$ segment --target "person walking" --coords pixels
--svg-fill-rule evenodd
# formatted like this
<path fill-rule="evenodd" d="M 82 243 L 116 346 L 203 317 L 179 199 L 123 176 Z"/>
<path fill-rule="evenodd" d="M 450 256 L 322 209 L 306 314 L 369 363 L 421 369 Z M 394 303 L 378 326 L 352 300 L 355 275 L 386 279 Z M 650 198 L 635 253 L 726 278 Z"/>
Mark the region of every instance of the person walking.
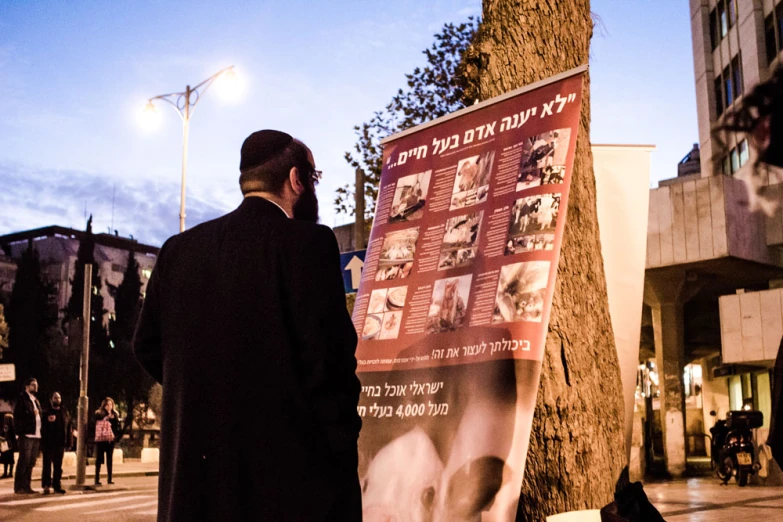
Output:
<path fill-rule="evenodd" d="M 336 238 L 329 228 L 318 224 L 318 201 L 314 189 L 320 177 L 310 150 L 300 141 L 280 131 L 265 130 L 252 133 L 241 146 L 239 185 L 245 199 L 235 211 L 168 239 L 161 250 L 150 280 L 134 343 L 136 357 L 149 374 L 163 384 L 158 515 L 159 521 L 249 520 L 354 522 L 361 520 L 361 496 L 357 468 L 357 442 L 361 421 L 356 411 L 361 387 L 356 374 L 356 332 L 347 310 Z M 215 421 L 204 423 L 205 413 Z"/>
<path fill-rule="evenodd" d="M 96 431 L 95 435 L 96 449 L 95 474 L 95 485 L 101 486 L 100 475 L 101 466 L 105 461 L 107 472 L 107 484 L 114 484 L 112 479 L 113 463 L 113 454 L 115 443 L 118 439 L 120 434 L 119 416 L 112 398 L 107 397 L 102 400 L 101 407 L 95 412 L 96 422 Z"/>
<path fill-rule="evenodd" d="M 42 485 L 45 494 L 49 494 L 51 489 L 57 494 L 65 494 L 65 490 L 61 487 L 62 465 L 65 449 L 71 445 L 71 423 L 69 414 L 62 406 L 62 399 L 60 393 L 55 391 L 50 398 L 50 407 L 44 412 L 41 444 L 43 452 L 43 462 Z"/>
<path fill-rule="evenodd" d="M 12 478 L 15 461 L 14 454 L 18 449 L 15 431 L 13 424 L 13 416 L 10 412 L 4 415 L 2 428 L 0 435 L 5 443 L 0 450 L 0 461 L 3 465 L 3 473 L 0 478 Z"/>
<path fill-rule="evenodd" d="M 24 383 L 24 390 L 20 395 L 15 405 L 13 414 L 16 434 L 18 439 L 19 457 L 13 491 L 17 494 L 28 494 L 39 493 L 31 488 L 31 476 L 40 448 L 42 423 L 40 403 L 34 394 L 38 392 L 38 381 L 34 378 L 28 378 Z"/>

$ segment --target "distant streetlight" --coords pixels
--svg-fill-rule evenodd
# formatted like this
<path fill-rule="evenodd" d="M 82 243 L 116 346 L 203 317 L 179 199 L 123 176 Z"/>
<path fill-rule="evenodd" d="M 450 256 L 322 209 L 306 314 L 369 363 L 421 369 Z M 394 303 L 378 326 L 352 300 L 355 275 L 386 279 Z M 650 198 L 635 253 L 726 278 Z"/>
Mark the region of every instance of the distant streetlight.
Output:
<path fill-rule="evenodd" d="M 153 100 L 162 100 L 173 106 L 183 121 L 183 141 L 180 214 L 180 232 L 185 231 L 185 208 L 189 121 L 195 107 L 203 95 L 211 85 L 215 82 L 224 99 L 235 99 L 240 95 L 241 85 L 238 79 L 233 65 L 219 71 L 194 87 L 187 85 L 185 91 L 166 94 L 155 96 L 149 99 L 144 110 L 140 121 L 145 130 L 153 130 L 159 125 L 160 117 Z"/>

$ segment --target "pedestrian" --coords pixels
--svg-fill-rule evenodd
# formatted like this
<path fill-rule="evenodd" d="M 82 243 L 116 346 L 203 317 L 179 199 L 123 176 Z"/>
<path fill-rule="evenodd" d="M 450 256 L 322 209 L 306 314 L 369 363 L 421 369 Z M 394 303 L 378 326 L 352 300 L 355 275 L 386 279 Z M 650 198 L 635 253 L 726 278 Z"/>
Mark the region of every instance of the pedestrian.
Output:
<path fill-rule="evenodd" d="M 17 494 L 28 494 L 39 493 L 31 488 L 31 476 L 40 448 L 42 424 L 40 403 L 34 394 L 38 392 L 38 381 L 34 378 L 28 378 L 24 383 L 24 390 L 17 400 L 14 410 L 14 427 L 16 432 L 19 452 L 19 458 L 13 491 Z"/>
<path fill-rule="evenodd" d="M 303 143 L 282 132 L 265 130 L 252 133 L 242 145 L 239 184 L 245 199 L 235 211 L 168 239 L 161 250 L 150 280 L 134 343 L 135 354 L 142 365 L 163 386 L 158 521 L 242 520 L 351 522 L 361 520 L 361 497 L 357 469 L 357 442 L 361 421 L 356 411 L 361 386 L 356 375 L 356 333 L 347 310 L 337 242 L 330 228 L 318 225 L 318 201 L 314 189 L 320 177 L 310 150 Z"/>
<path fill-rule="evenodd" d="M 49 494 L 51 487 L 57 494 L 65 494 L 65 490 L 61 487 L 62 465 L 65 450 L 71 444 L 71 421 L 68 412 L 62 408 L 62 399 L 59 392 L 54 392 L 50 398 L 50 408 L 45 410 L 42 431 L 43 468 L 42 477 L 42 486 L 45 494 Z"/>
<path fill-rule="evenodd" d="M 112 479 L 113 465 L 113 454 L 115 443 L 119 438 L 121 432 L 119 422 L 119 414 L 115 408 L 115 403 L 111 397 L 107 397 L 102 400 L 101 407 L 95 412 L 96 424 L 96 431 L 95 435 L 96 449 L 95 474 L 95 485 L 101 486 L 100 475 L 101 466 L 105 461 L 107 472 L 107 484 L 114 484 Z"/>
<path fill-rule="evenodd" d="M 0 461 L 4 467 L 2 476 L 0 478 L 13 478 L 14 461 L 14 454 L 18 449 L 15 431 L 13 424 L 13 415 L 10 413 L 5 413 L 3 420 L 2 431 L 0 434 L 5 444 L 3 447 L 0 441 Z"/>
<path fill-rule="evenodd" d="M 766 170 L 770 168 L 783 168 L 783 65 L 778 65 L 770 79 L 757 85 L 752 91 L 738 100 L 736 107 L 727 113 L 722 124 L 716 128 L 715 137 L 721 149 L 726 149 L 725 145 L 732 133 L 740 138 L 746 136 L 757 156 L 752 171 L 752 176 L 748 181 L 749 201 L 760 201 L 760 208 L 771 212 L 771 206 L 779 203 L 766 200 L 758 191 Z M 767 443 L 771 450 L 774 459 L 783 468 L 783 407 L 783 339 L 781 341 L 775 364 L 772 391 L 771 423 Z"/>

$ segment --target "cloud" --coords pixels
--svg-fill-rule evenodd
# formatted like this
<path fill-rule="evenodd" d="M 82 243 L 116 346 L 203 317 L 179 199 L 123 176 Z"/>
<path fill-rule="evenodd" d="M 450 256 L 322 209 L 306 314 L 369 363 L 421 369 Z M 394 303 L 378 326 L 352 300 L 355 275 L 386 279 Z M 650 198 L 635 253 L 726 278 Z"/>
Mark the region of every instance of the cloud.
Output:
<path fill-rule="evenodd" d="M 51 225 L 59 225 L 83 230 L 86 220 L 85 215 L 93 214 L 95 232 L 108 232 L 112 227 L 125 237 L 132 235 L 142 243 L 159 246 L 170 236 L 178 232 L 180 187 L 177 183 L 151 180 L 138 180 L 118 181 L 103 174 L 74 170 L 41 169 L 19 164 L 0 163 L 0 208 L 4 209 L 0 217 L 0 234 L 4 234 Z M 237 205 L 239 197 L 226 192 L 188 190 L 186 225 L 190 227 L 225 214 Z"/>

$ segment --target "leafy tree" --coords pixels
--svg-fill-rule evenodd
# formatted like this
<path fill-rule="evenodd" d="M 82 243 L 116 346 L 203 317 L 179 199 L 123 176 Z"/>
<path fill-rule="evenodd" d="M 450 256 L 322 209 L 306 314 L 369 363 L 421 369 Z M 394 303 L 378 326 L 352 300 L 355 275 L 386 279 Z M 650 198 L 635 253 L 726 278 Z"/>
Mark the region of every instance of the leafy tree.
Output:
<path fill-rule="evenodd" d="M 128 421 L 140 410 L 139 406 L 146 406 L 149 398 L 149 393 L 154 382 L 141 368 L 137 363 L 132 351 L 132 339 L 140 308 L 142 296 L 141 292 L 142 284 L 139 272 L 139 265 L 135 258 L 133 251 L 128 251 L 128 261 L 122 282 L 114 289 L 115 299 L 115 317 L 110 323 L 111 341 L 114 346 L 112 362 L 113 385 L 115 389 L 114 393 L 117 399 L 124 403 L 128 416 Z M 125 422 L 125 429 L 131 428 L 132 422 Z"/>
<path fill-rule="evenodd" d="M 17 271 L 7 314 L 8 332 L 8 348 L 3 358 L 16 365 L 17 382 L 13 383 L 6 383 L 3 388 L 3 396 L 14 396 L 18 393 L 22 381 L 31 375 L 43 380 L 48 376 L 50 367 L 47 355 L 47 348 L 53 340 L 48 338 L 51 327 L 56 326 L 57 314 L 56 308 L 50 305 L 50 299 L 54 292 L 54 287 L 42 278 L 39 255 L 30 242 L 18 261 Z"/>
<path fill-rule="evenodd" d="M 379 142 L 385 137 L 458 110 L 465 106 L 464 97 L 465 84 L 461 72 L 463 55 L 471 43 L 478 26 L 478 21 L 471 17 L 466 22 L 456 25 L 452 23 L 445 24 L 440 32 L 434 36 L 435 40 L 431 47 L 423 51 L 428 63 L 423 68 L 417 67 L 411 74 L 406 74 L 407 86 L 405 90 L 400 89 L 385 108 L 375 113 L 369 121 L 355 127 L 357 141 L 352 151 L 345 152 L 345 159 L 354 169 L 362 169 L 365 175 L 365 206 L 367 219 L 371 219 L 374 213 L 382 167 L 382 149 Z M 335 207 L 338 214 L 354 215 L 354 190 L 347 185 L 336 190 Z"/>
<path fill-rule="evenodd" d="M 93 265 L 92 278 L 92 291 L 90 321 L 90 341 L 91 353 L 105 353 L 109 348 L 109 339 L 107 330 L 103 323 L 103 318 L 107 311 L 104 307 L 103 298 L 101 293 L 102 283 L 99 267 L 94 256 L 95 241 L 92 229 L 92 214 L 87 221 L 86 233 L 80 242 L 76 260 L 74 276 L 71 282 L 72 292 L 66 310 L 66 320 L 78 320 L 82 316 L 84 277 L 84 268 L 88 263 Z"/>

